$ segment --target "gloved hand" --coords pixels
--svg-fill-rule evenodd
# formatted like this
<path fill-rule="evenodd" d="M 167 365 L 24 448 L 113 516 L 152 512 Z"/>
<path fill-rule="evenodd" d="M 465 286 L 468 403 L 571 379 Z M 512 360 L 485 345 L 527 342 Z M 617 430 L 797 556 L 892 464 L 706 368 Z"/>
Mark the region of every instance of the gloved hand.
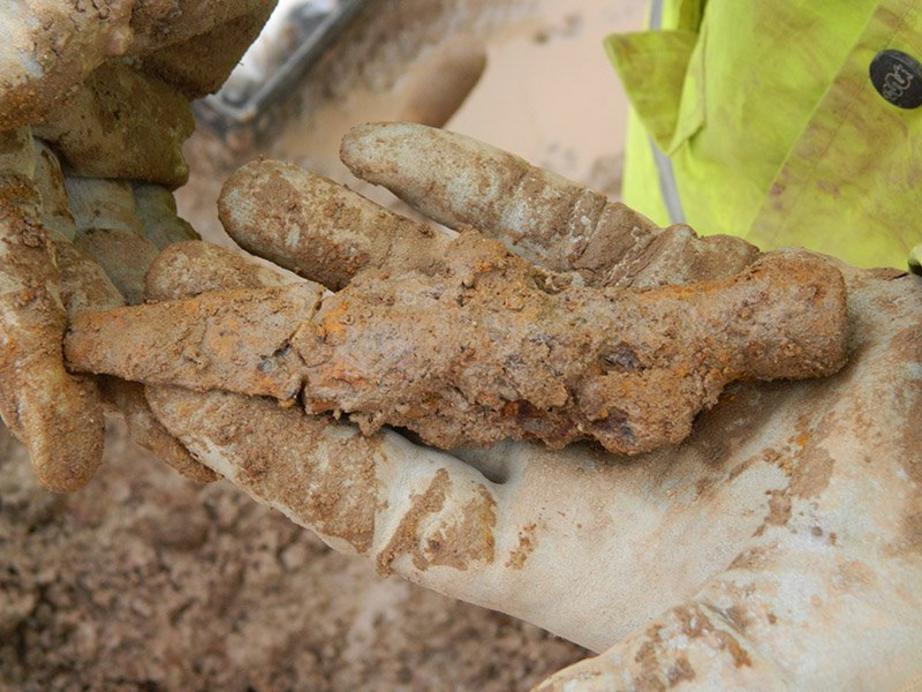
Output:
<path fill-rule="evenodd" d="M 87 482 L 101 461 L 103 438 L 103 407 L 112 405 L 126 415 L 133 438 L 191 477 L 204 482 L 215 475 L 197 464 L 151 415 L 141 388 L 123 382 L 72 377 L 64 369 L 60 346 L 67 315 L 83 309 L 108 307 L 141 300 L 144 273 L 160 248 L 173 241 L 198 237 L 189 226 L 177 218 L 170 190 L 184 183 L 188 173 L 180 147 L 194 127 L 188 101 L 219 86 L 274 7 L 274 0 L 183 0 L 72 2 L 68 0 L 12 0 L 0 6 L 4 39 L 0 47 L 0 399 L 0 413 L 11 430 L 26 444 L 40 481 L 54 491 L 72 491 Z"/>
<path fill-rule="evenodd" d="M 185 364 L 138 354 L 113 341 L 106 368 L 154 382 L 147 395 L 158 418 L 198 459 L 255 497 L 317 533 L 334 548 L 372 558 L 383 575 L 392 572 L 448 595 L 513 614 L 602 653 L 549 679 L 546 688 L 659 689 L 682 685 L 716 688 L 897 689 L 922 675 L 922 523 L 922 467 L 915 421 L 922 410 L 922 282 L 904 273 L 840 267 L 848 288 L 849 362 L 839 373 L 823 379 L 730 385 L 715 407 L 699 416 L 687 441 L 638 456 L 623 458 L 582 443 L 554 451 L 540 444 L 507 441 L 485 448 L 436 451 L 388 429 L 367 438 L 346 421 L 306 414 L 272 400 L 207 389 L 229 373 L 246 372 L 251 384 L 291 365 L 291 348 L 248 361 L 254 341 L 269 345 L 293 314 L 251 312 L 242 303 L 233 328 L 211 331 L 207 319 L 247 291 L 205 292 L 287 285 L 294 280 L 228 251 L 192 241 L 171 246 L 157 258 L 147 277 L 147 297 L 158 302 L 199 295 L 199 300 L 163 304 L 147 335 L 154 345 L 181 326 L 171 338 Z M 753 264 L 759 253 L 740 239 L 698 238 L 685 227 L 658 229 L 631 210 L 501 152 L 462 137 L 418 126 L 393 124 L 358 128 L 343 142 L 343 160 L 360 177 L 386 186 L 427 216 L 458 230 L 475 225 L 535 264 L 574 276 L 593 286 L 647 287 L 729 277 Z M 340 289 L 366 267 L 398 272 L 439 263 L 447 242 L 434 231 L 287 165 L 264 162 L 247 166 L 228 181 L 219 204 L 223 223 L 242 246 L 331 289 Z M 82 360 L 88 343 L 101 352 L 109 342 L 93 339 L 85 327 L 105 325 L 101 315 L 75 319 L 67 357 Z M 345 309 L 323 324 L 332 341 L 349 325 Z M 308 312 L 320 290 L 296 284 L 302 301 L 288 304 Z M 188 312 L 206 306 L 201 328 L 191 328 Z M 121 311 L 118 324 L 140 326 Z M 613 364 L 631 365 L 626 351 Z"/>

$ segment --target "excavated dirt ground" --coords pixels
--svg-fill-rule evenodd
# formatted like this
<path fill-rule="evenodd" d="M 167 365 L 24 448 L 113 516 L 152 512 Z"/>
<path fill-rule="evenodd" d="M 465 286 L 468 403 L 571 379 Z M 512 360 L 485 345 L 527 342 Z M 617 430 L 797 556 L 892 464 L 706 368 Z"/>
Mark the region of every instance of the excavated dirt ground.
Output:
<path fill-rule="evenodd" d="M 372 564 L 336 553 L 277 513 L 259 506 L 225 481 L 200 489 L 126 442 L 121 424 L 110 427 L 105 467 L 86 489 L 70 497 L 56 497 L 38 488 L 21 448 L 3 431 L 0 456 L 0 689 L 44 690 L 55 689 L 153 690 L 158 689 L 286 690 L 419 689 L 498 690 L 526 688 L 561 667 L 586 655 L 581 649 L 512 618 L 448 599 L 395 578 L 377 578 Z"/>
<path fill-rule="evenodd" d="M 123 424 L 110 422 L 106 465 L 89 487 L 72 497 L 56 497 L 38 488 L 21 447 L 0 430 L 0 689 L 166 689 L 287 690 L 406 689 L 502 690 L 527 688 L 558 669 L 587 655 L 584 650 L 512 618 L 451 600 L 394 578 L 379 579 L 370 563 L 333 553 L 312 535 L 253 502 L 225 481 L 199 489 L 127 442 Z M 475 34 L 488 46 L 488 68 L 481 82 L 448 126 L 506 148 L 608 193 L 616 192 L 623 120 L 622 95 L 598 42 L 606 32 L 638 26 L 641 4 L 624 0 L 405 0 L 378 3 L 373 22 L 360 23 L 314 72 L 275 141 L 262 150 L 356 185 L 335 157 L 340 135 L 357 122 L 394 118 L 407 75 L 436 51 L 438 42 L 466 31 Z M 210 240 L 230 244 L 217 222 L 215 203 L 221 180 L 258 150 L 231 155 L 214 139 L 201 133 L 187 146 L 194 177 L 179 194 L 180 210 Z"/>

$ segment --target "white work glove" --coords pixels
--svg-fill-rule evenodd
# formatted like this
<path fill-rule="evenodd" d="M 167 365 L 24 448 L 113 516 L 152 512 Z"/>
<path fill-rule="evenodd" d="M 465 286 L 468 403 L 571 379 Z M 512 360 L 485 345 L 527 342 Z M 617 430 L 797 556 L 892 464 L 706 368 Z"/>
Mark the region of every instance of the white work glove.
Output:
<path fill-rule="evenodd" d="M 180 147 L 194 126 L 188 101 L 218 87 L 275 6 L 275 0 L 150 0 L 100 0 L 88 3 L 65 0 L 5 0 L 0 6 L 3 40 L 0 44 L 0 416 L 27 447 L 40 482 L 58 492 L 73 491 L 87 482 L 101 461 L 103 441 L 103 409 L 112 405 L 125 415 L 133 438 L 189 477 L 204 482 L 215 474 L 197 464 L 151 415 L 141 388 L 129 383 L 73 377 L 65 371 L 60 347 L 67 316 L 89 308 L 99 309 L 142 300 L 144 274 L 159 250 L 170 242 L 198 237 L 176 214 L 171 190 L 185 182 L 188 172 Z"/>
<path fill-rule="evenodd" d="M 262 336 L 248 332 L 246 319 L 226 331 L 190 328 L 189 311 L 250 294 L 206 292 L 283 285 L 293 281 L 230 251 L 191 241 L 162 252 L 147 276 L 147 299 L 161 302 L 199 295 L 195 300 L 118 311 L 75 321 L 66 357 L 82 368 L 93 337 L 86 328 L 135 309 L 166 320 L 152 327 L 153 343 L 179 324 L 184 331 L 169 338 L 200 371 L 198 383 L 189 369 L 116 344 L 103 370 L 148 381 L 148 399 L 159 420 L 204 464 L 339 549 L 374 560 L 382 574 L 394 572 L 442 593 L 512 614 L 601 653 L 550 678 L 547 689 L 663 689 L 674 687 L 777 689 L 901 689 L 922 673 L 922 457 L 916 423 L 922 407 L 922 280 L 899 272 L 840 268 L 848 289 L 849 361 L 839 374 L 820 379 L 731 385 L 683 443 L 634 457 L 615 456 L 585 443 L 554 451 L 540 444 L 506 441 L 490 448 L 436 451 L 389 430 L 367 437 L 346 421 L 307 415 L 299 406 L 281 407 L 272 399 L 211 390 L 220 367 L 247 369 L 247 345 Z M 663 230 L 626 208 L 500 151 L 456 135 L 419 126 L 391 124 L 359 127 L 343 141 L 343 160 L 359 177 L 384 185 L 428 217 L 459 230 L 474 226 L 534 263 L 558 272 L 576 272 L 588 286 L 648 287 L 728 278 L 752 264 L 759 252 L 741 240 L 723 237 L 700 239 L 683 226 Z M 230 178 L 219 203 L 223 223 L 241 245 L 333 290 L 340 289 L 365 267 L 398 272 L 437 262 L 447 243 L 441 235 L 289 165 L 257 161 Z"/>

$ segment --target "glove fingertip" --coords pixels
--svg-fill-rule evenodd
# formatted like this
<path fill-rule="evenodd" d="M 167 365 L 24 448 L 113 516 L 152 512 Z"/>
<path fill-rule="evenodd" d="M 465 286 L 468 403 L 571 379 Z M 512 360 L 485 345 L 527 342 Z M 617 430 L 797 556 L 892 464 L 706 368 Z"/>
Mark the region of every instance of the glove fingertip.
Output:
<path fill-rule="evenodd" d="M 102 408 L 93 382 L 72 380 L 69 385 L 60 390 L 53 401 L 31 406 L 29 411 L 23 417 L 23 436 L 38 479 L 49 490 L 60 493 L 69 493 L 80 489 L 91 479 L 101 464 L 104 444 L 105 423 Z"/>

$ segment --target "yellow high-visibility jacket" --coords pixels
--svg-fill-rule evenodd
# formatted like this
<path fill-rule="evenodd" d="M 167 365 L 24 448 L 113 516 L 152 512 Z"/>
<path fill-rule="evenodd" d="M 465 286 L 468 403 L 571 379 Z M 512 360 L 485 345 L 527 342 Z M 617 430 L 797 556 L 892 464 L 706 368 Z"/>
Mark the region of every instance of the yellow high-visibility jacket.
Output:
<path fill-rule="evenodd" d="M 726 233 L 741 236 L 764 249 L 800 245 L 842 258 L 858 266 L 904 266 L 912 246 L 922 242 L 922 107 L 897 107 L 894 97 L 922 86 L 922 75 L 911 60 L 922 61 L 922 0 L 653 0 L 650 31 L 609 36 L 604 45 L 622 80 L 631 103 L 623 189 L 624 202 L 661 224 L 686 223 L 702 234 Z M 908 55 L 910 66 L 871 80 L 871 61 L 892 49 Z"/>

